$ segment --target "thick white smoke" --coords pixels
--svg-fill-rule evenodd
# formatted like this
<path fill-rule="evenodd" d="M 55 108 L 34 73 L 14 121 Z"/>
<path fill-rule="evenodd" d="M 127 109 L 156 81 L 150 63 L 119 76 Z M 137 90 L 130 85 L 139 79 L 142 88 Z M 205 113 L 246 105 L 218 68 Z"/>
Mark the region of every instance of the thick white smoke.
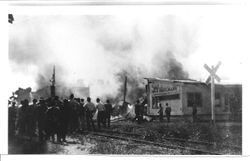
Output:
<path fill-rule="evenodd" d="M 76 86 L 80 79 L 86 86 L 90 86 L 90 93 L 92 97 L 108 95 L 116 96 L 119 92 L 118 90 L 123 82 L 116 76 L 125 70 L 132 78 L 142 82 L 144 77 L 161 77 L 184 78 L 189 77 L 179 60 L 184 59 L 195 50 L 196 44 L 196 35 L 198 26 L 195 21 L 187 22 L 179 17 L 172 15 L 146 17 L 130 17 L 110 15 L 103 16 L 93 15 L 69 16 L 29 16 L 15 15 L 15 23 L 10 26 L 9 33 L 9 58 L 13 74 L 20 76 L 20 80 L 18 86 L 22 86 L 22 83 L 29 84 L 35 90 L 47 85 L 51 76 L 53 65 L 56 65 L 56 80 L 58 84 L 63 84 L 69 87 Z M 21 76 L 26 79 L 21 80 Z"/>

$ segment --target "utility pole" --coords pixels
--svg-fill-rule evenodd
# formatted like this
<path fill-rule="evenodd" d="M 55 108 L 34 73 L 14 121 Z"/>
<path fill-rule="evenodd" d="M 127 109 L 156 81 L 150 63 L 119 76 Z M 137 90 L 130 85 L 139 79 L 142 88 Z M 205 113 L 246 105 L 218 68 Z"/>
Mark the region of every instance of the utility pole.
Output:
<path fill-rule="evenodd" d="M 126 102 L 126 98 L 127 88 L 127 76 L 125 76 L 124 87 L 124 95 L 123 102 L 125 103 Z"/>
<path fill-rule="evenodd" d="M 50 81 L 51 81 L 51 97 L 54 98 L 56 94 L 55 93 L 55 82 L 56 84 L 55 77 L 55 66 L 53 66 L 53 72 L 52 77 Z"/>
<path fill-rule="evenodd" d="M 219 82 L 220 82 L 220 78 L 217 74 L 216 76 L 216 72 L 221 64 L 221 62 L 220 62 L 215 66 L 217 67 L 212 66 L 211 68 L 206 64 L 205 63 L 204 68 L 208 71 L 210 75 L 207 79 L 206 81 L 207 85 L 211 80 L 211 120 L 214 125 L 215 122 L 215 115 L 214 108 L 215 102 L 214 104 L 215 100 L 215 90 L 214 79 L 215 79 Z"/>

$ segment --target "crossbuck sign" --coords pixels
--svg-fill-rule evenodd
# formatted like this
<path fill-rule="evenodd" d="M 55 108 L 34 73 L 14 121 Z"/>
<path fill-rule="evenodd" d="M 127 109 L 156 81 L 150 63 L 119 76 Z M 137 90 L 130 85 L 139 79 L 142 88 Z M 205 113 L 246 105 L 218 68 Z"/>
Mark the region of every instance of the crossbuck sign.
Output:
<path fill-rule="evenodd" d="M 215 66 L 217 67 L 212 66 L 211 68 L 206 64 L 205 63 L 204 68 L 209 72 L 210 76 L 207 78 L 206 83 L 209 84 L 207 83 L 211 82 L 211 111 L 212 115 L 211 118 L 213 123 L 215 123 L 214 107 L 215 93 L 214 83 L 214 79 L 218 81 L 219 83 L 221 79 L 220 78 L 217 74 L 216 76 L 216 72 L 221 64 L 221 62 L 220 62 Z"/>

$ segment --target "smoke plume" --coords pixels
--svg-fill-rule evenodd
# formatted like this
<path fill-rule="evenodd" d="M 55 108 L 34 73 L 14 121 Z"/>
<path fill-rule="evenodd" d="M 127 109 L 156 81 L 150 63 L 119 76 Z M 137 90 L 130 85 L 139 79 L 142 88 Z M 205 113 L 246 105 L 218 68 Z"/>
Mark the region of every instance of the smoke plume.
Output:
<path fill-rule="evenodd" d="M 124 79 L 126 75 L 128 79 L 127 96 L 129 101 L 134 101 L 137 97 L 142 95 L 144 89 L 143 78 L 148 77 L 154 77 L 174 79 L 184 79 L 188 78 L 188 73 L 186 73 L 183 64 L 177 59 L 187 57 L 195 48 L 195 43 L 196 27 L 195 23 L 185 23 L 182 19 L 172 15 L 160 16 L 144 19 L 141 17 L 121 17 L 117 15 L 109 16 L 88 15 L 74 16 L 28 16 L 16 15 L 14 24 L 10 26 L 9 55 L 10 62 L 13 73 L 20 73 L 25 77 L 31 77 L 35 83 L 33 90 L 39 89 L 49 85 L 49 81 L 52 73 L 53 65 L 56 65 L 56 83 L 69 88 L 80 86 L 90 86 L 90 97 L 99 97 L 103 98 L 112 96 L 113 97 L 122 98 L 123 93 Z M 79 80 L 84 83 L 79 85 Z"/>

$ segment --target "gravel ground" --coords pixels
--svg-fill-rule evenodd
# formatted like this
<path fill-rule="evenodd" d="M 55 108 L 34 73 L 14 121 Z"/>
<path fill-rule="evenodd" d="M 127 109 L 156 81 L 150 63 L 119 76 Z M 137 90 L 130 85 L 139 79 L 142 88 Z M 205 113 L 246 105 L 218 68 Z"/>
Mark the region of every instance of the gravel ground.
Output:
<path fill-rule="evenodd" d="M 185 150 L 171 149 L 141 144 L 130 141 L 122 141 L 114 139 L 103 139 L 102 137 L 85 134 L 83 135 L 79 134 L 68 136 L 67 143 L 59 144 L 48 141 L 43 143 L 38 142 L 37 138 L 31 141 L 24 137 L 9 138 L 9 154 L 115 154 L 142 155 L 152 154 L 163 155 L 190 155 L 191 153 Z M 142 138 L 141 139 L 152 141 L 166 142 L 165 138 L 172 137 L 184 139 L 199 140 L 210 142 L 214 142 L 217 144 L 228 144 L 241 146 L 242 142 L 242 133 L 241 124 L 229 123 L 219 123 L 214 126 L 212 126 L 208 123 L 193 124 L 188 122 L 176 122 L 168 123 L 166 122 L 160 123 L 156 121 L 143 123 L 138 125 L 137 123 L 129 121 L 120 121 L 118 122 L 112 123 L 110 130 L 115 130 L 123 132 L 127 132 L 140 134 Z M 228 148 L 217 146 L 212 148 L 217 152 L 228 155 L 232 154 L 237 155 L 241 155 L 241 151 L 236 151 L 228 146 Z M 177 144 L 174 142 L 168 142 L 168 144 Z M 209 147 L 207 150 L 212 150 Z M 181 145 L 185 147 L 185 144 Z M 198 147 L 192 147 L 197 149 Z"/>

